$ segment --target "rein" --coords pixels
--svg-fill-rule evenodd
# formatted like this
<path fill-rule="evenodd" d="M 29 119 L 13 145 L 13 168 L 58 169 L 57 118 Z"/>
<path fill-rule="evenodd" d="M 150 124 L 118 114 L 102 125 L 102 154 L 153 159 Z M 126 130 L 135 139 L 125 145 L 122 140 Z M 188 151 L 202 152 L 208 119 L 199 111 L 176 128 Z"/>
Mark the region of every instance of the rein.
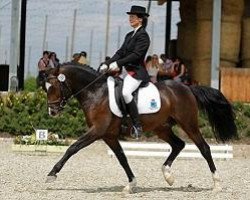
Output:
<path fill-rule="evenodd" d="M 70 95 L 72 96 L 67 99 L 69 100 L 75 97 L 83 91 L 85 90 L 93 84 L 103 77 L 105 77 L 103 76 L 107 74 L 109 70 L 99 76 L 87 85 L 74 94 Z"/>
<path fill-rule="evenodd" d="M 50 105 L 59 104 L 59 108 L 62 109 L 67 102 L 78 95 L 83 91 L 85 90 L 96 82 L 108 73 L 111 70 L 108 70 L 102 74 L 95 79 L 87 85 L 78 91 L 74 94 L 70 95 L 70 96 L 68 99 L 66 96 L 64 89 L 63 90 L 64 85 L 65 85 L 68 91 L 72 92 L 72 91 L 68 85 L 66 80 L 63 82 L 59 81 L 60 85 L 60 89 L 62 96 L 61 100 L 59 99 L 49 103 L 47 104 Z M 53 79 L 53 78 L 57 79 L 56 75 L 51 77 L 47 79 Z"/>

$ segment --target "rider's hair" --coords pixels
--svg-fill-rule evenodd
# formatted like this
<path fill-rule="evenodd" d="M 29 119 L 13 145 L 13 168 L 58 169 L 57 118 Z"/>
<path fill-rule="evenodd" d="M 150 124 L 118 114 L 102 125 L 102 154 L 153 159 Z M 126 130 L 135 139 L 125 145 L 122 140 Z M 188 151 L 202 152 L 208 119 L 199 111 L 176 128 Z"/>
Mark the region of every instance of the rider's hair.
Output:
<path fill-rule="evenodd" d="M 148 17 L 142 14 L 136 14 L 138 18 L 141 18 L 142 20 L 142 25 L 145 29 L 147 27 L 148 19 Z"/>

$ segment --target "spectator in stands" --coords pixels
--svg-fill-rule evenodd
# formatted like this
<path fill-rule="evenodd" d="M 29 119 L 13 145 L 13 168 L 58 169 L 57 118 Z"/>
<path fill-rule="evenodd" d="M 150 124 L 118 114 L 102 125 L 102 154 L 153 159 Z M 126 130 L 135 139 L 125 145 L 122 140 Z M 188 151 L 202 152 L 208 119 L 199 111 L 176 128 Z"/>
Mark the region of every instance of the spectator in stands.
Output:
<path fill-rule="evenodd" d="M 79 57 L 78 63 L 82 64 L 83 65 L 89 65 L 89 63 L 87 59 L 87 53 L 84 51 L 83 50 L 80 54 L 80 59 Z"/>
<path fill-rule="evenodd" d="M 148 55 L 145 60 L 145 64 L 143 65 L 147 66 L 149 62 L 153 61 L 152 60 L 152 56 L 150 55 Z"/>
<path fill-rule="evenodd" d="M 169 80 L 167 79 L 172 79 L 173 67 L 173 63 L 172 59 L 165 57 L 165 54 L 162 54 L 162 60 L 164 60 L 164 62 L 162 66 L 161 64 L 161 68 L 158 74 L 158 81 Z M 164 55 L 164 58 L 163 56 Z"/>
<path fill-rule="evenodd" d="M 159 59 L 159 63 L 162 67 L 164 65 L 165 61 L 165 54 L 160 54 Z"/>
<path fill-rule="evenodd" d="M 181 60 L 180 58 L 176 58 L 176 59 L 172 66 L 173 68 L 173 80 L 184 83 L 184 84 L 189 85 L 190 85 L 190 76 L 189 76 L 187 68 Z"/>
<path fill-rule="evenodd" d="M 59 60 L 57 57 L 56 53 L 54 52 L 50 52 L 49 57 L 48 55 L 49 61 L 49 62 L 48 66 L 52 68 L 58 67 L 60 65 Z"/>
<path fill-rule="evenodd" d="M 158 56 L 155 54 L 153 54 L 150 62 L 149 60 L 146 65 L 146 68 L 148 73 L 150 77 L 151 82 L 155 83 L 156 81 L 157 83 L 157 77 L 158 71 L 159 71 L 161 67 L 160 65 Z"/>
<path fill-rule="evenodd" d="M 45 71 L 49 64 L 49 53 L 48 51 L 44 51 L 43 53 L 43 57 L 39 59 L 38 66 L 38 72 L 37 83 L 37 87 L 44 86 L 45 72 Z"/>
<path fill-rule="evenodd" d="M 43 53 L 43 57 L 39 59 L 38 66 L 39 73 L 41 71 L 43 71 L 48 67 L 49 61 L 49 52 L 48 51 L 44 51 Z"/>
<path fill-rule="evenodd" d="M 74 64 L 79 64 L 78 61 L 80 58 L 80 53 L 74 53 L 72 57 L 71 62 Z"/>
<path fill-rule="evenodd" d="M 164 64 L 166 61 L 166 55 L 164 54 L 160 54 L 160 58 L 163 62 Z"/>

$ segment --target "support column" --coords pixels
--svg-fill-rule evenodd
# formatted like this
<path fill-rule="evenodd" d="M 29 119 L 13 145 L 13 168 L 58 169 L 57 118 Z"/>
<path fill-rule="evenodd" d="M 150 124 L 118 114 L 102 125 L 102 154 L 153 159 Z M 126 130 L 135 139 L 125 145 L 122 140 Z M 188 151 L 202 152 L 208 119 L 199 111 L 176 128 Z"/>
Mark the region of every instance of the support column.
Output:
<path fill-rule="evenodd" d="M 73 25 L 72 30 L 71 41 L 70 56 L 72 56 L 74 52 L 75 39 L 76 25 L 77 10 L 77 9 L 74 10 Z"/>
<path fill-rule="evenodd" d="M 10 49 L 9 64 L 10 62 L 9 75 L 9 91 L 17 91 L 18 86 L 17 71 L 18 62 L 19 44 L 19 38 L 20 28 L 19 24 L 20 18 L 20 0 L 12 0 L 11 17 L 11 34 Z"/>
<path fill-rule="evenodd" d="M 105 50 L 104 55 L 105 57 L 108 56 L 109 39 L 109 34 L 110 18 L 110 9 L 111 5 L 110 0 L 107 0 L 107 6 L 106 21 L 106 30 L 105 45 Z"/>
<path fill-rule="evenodd" d="M 89 61 L 88 65 L 91 66 L 92 60 L 92 56 L 93 44 L 94 30 L 95 29 L 91 29 L 90 35 L 90 39 L 89 54 Z"/>
<path fill-rule="evenodd" d="M 167 1 L 166 6 L 166 29 L 165 44 L 165 54 L 168 58 L 169 54 L 169 46 L 171 38 L 171 24 L 172 8 L 172 0 L 168 0 L 170 1 Z"/>
<path fill-rule="evenodd" d="M 21 0 L 21 19 L 20 36 L 20 52 L 19 59 L 18 76 L 19 84 L 18 86 L 19 90 L 23 90 L 24 88 L 24 83 L 25 59 L 25 44 L 26 26 L 26 12 L 27 0 Z"/>
<path fill-rule="evenodd" d="M 43 40 L 42 51 L 48 50 L 46 48 L 47 33 L 47 29 L 48 15 L 45 15 L 45 20 L 44 29 Z"/>
<path fill-rule="evenodd" d="M 220 58 L 220 49 L 221 31 L 221 11 L 222 1 L 220 0 L 213 0 L 213 14 L 212 33 L 212 49 L 211 68 L 211 87 L 218 89 L 219 89 L 219 76 Z"/>

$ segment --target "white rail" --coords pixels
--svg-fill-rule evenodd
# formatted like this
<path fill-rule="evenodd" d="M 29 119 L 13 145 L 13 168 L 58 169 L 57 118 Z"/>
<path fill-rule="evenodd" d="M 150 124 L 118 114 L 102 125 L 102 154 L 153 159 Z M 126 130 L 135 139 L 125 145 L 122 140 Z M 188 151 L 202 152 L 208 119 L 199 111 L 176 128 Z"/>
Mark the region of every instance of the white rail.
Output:
<path fill-rule="evenodd" d="M 149 143 L 127 142 L 120 142 L 125 154 L 128 156 L 132 156 L 151 157 L 166 157 L 170 154 L 171 150 L 171 146 L 166 143 Z M 210 145 L 210 148 L 212 155 L 213 158 L 228 159 L 233 158 L 233 147 L 230 145 Z M 196 146 L 192 144 L 186 144 L 185 148 L 184 148 L 178 156 L 178 158 L 203 158 L 200 152 Z M 113 155 L 115 154 L 110 150 L 108 150 L 108 155 L 114 156 Z"/>

